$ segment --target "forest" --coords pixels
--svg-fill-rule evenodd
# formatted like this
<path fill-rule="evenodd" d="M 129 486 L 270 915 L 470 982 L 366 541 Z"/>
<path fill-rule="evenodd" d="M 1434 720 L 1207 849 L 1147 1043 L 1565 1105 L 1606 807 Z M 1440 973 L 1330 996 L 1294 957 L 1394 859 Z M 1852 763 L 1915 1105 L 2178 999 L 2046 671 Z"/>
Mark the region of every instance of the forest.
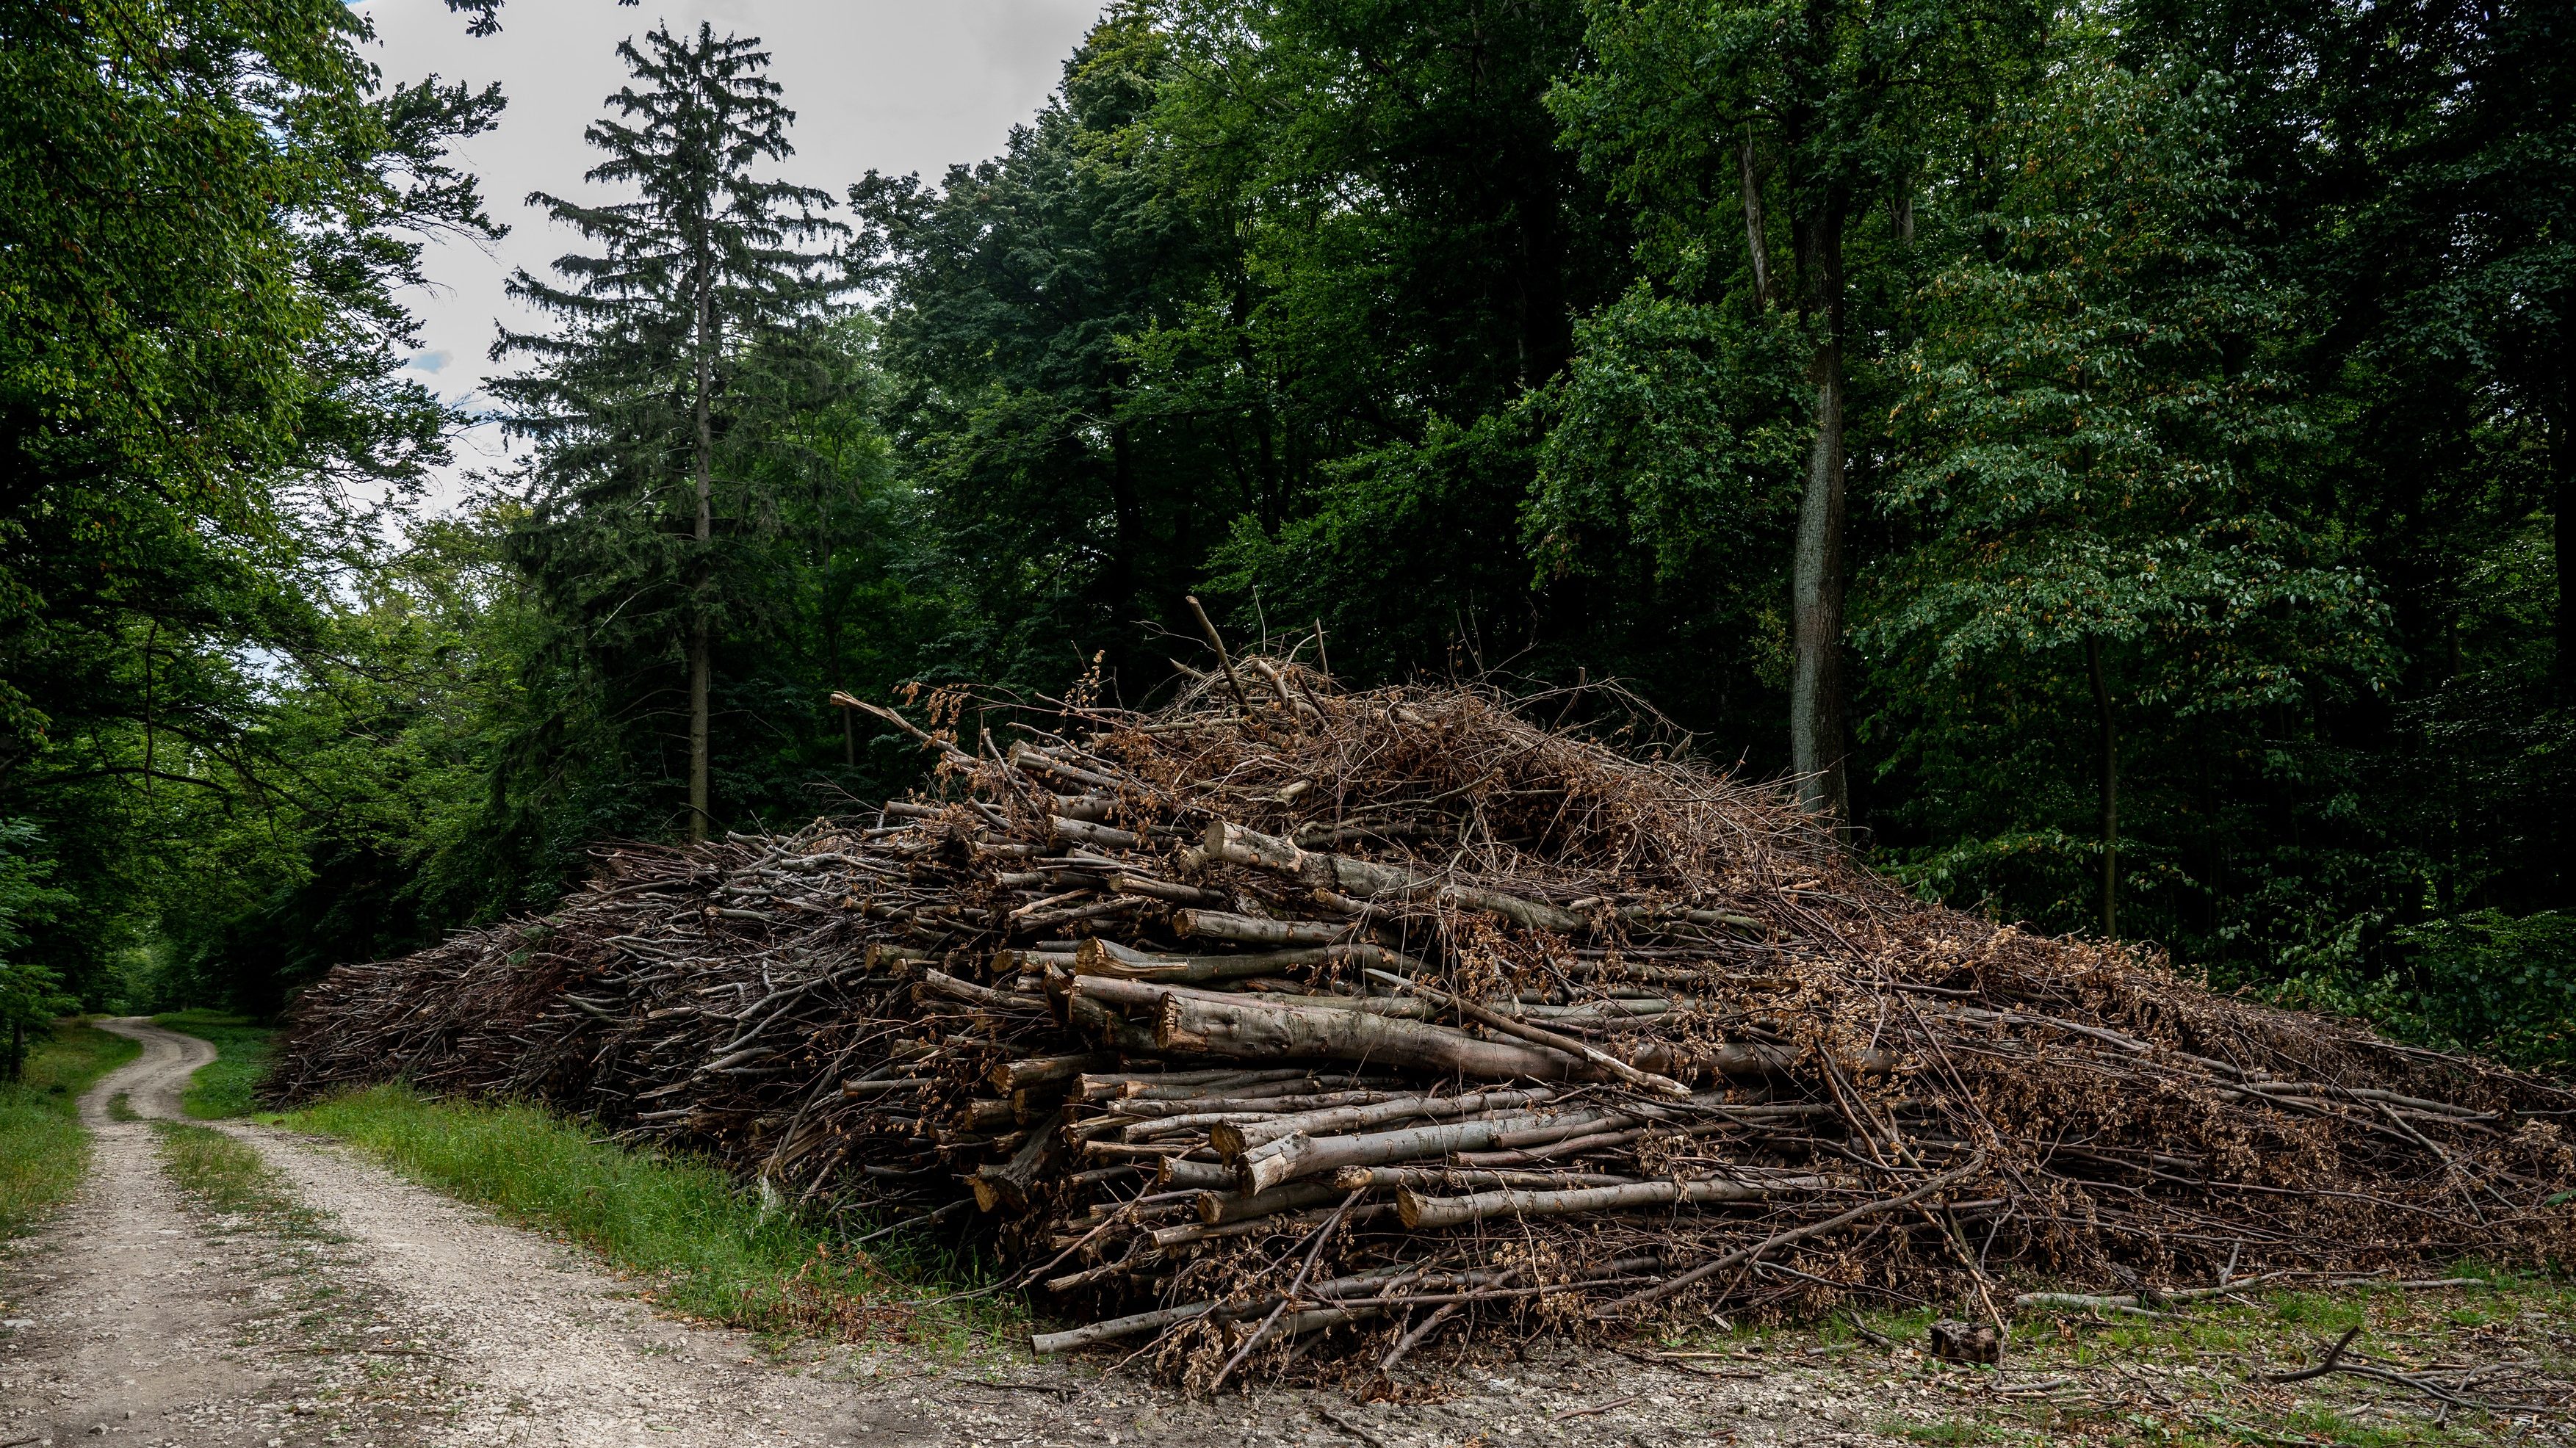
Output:
<path fill-rule="evenodd" d="M 450 151 L 503 113 L 497 88 L 384 81 L 340 0 L 0 0 L 0 1017 L 21 1028 L 70 1010 L 218 1005 L 269 1016 L 322 972 L 546 905 L 592 870 L 597 845 L 793 829 L 920 783 L 916 743 L 830 694 L 895 706 L 961 684 L 992 700 L 1154 702 L 1209 656 L 1192 600 L 1234 644 L 1290 650 L 1352 685 L 1431 677 L 1557 697 L 1544 724 L 1612 738 L 1643 700 L 1699 760 L 1794 788 L 1864 863 L 1925 896 L 2055 933 L 2148 941 L 2187 974 L 2541 1067 L 2576 1065 L 2576 641 L 2563 564 L 2576 467 L 2576 10 L 2531 0 L 1127 0 L 1106 7 L 1035 118 L 941 176 L 863 174 L 832 193 L 780 181 L 796 118 L 757 37 L 664 27 L 603 3 L 596 30 L 633 76 L 588 129 L 595 170 L 545 201 L 565 260 L 511 284 L 546 324 L 500 337 L 495 406 L 528 458 L 449 510 L 422 501 L 468 418 L 406 374 L 427 239 L 492 232 L 484 191 Z M 507 24 L 497 0 L 448 0 L 461 26 Z"/>

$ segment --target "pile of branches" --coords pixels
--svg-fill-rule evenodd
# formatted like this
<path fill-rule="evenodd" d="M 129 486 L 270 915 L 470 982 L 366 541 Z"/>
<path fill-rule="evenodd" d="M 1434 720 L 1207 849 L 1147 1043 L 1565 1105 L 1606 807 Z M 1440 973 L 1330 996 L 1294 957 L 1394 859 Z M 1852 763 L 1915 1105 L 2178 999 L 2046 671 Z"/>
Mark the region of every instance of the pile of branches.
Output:
<path fill-rule="evenodd" d="M 537 1099 L 641 1139 L 709 1154 L 811 1209 L 985 1234 L 1065 1331 L 1038 1334 L 1041 1352 L 1113 1343 L 1204 1389 L 1247 1376 L 1383 1367 L 1471 1330 L 1607 1332 L 1675 1313 L 1813 1316 L 1848 1302 L 1962 1304 L 1980 1316 L 2093 1291 L 2141 1302 L 2255 1276 L 2399 1271 L 2467 1256 L 2516 1263 L 2576 1256 L 2576 1156 L 2560 1135 L 2576 1097 L 2548 1082 L 2209 990 L 2118 944 L 2043 938 L 1906 897 L 1854 862 L 1777 788 L 1740 782 L 1629 738 L 1622 749 L 1533 722 L 1531 702 L 1462 687 L 1343 692 L 1292 658 L 1231 660 L 1150 716 L 1076 704 L 999 742 L 960 693 L 930 696 L 926 726 L 867 704 L 938 754 L 930 785 L 875 817 L 682 849 L 607 850 L 598 878 L 551 913 L 460 936 L 408 959 L 342 968 L 303 994 L 268 1090 L 286 1102 L 393 1077 L 435 1093 Z"/>

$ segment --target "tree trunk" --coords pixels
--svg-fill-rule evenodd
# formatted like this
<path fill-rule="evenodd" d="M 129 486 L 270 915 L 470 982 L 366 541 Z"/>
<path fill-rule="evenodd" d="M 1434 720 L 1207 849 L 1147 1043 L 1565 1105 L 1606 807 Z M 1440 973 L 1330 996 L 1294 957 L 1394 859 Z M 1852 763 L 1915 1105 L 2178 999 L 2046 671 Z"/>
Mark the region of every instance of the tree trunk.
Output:
<path fill-rule="evenodd" d="M 1122 690 L 1137 675 L 1130 670 L 1129 632 L 1140 619 L 1137 577 L 1143 530 L 1142 510 L 1136 484 L 1132 440 L 1126 423 L 1113 424 L 1110 434 L 1112 456 L 1111 482 L 1114 534 L 1107 583 L 1114 616 L 1111 621 L 1110 673 Z"/>
<path fill-rule="evenodd" d="M 1846 506 L 1845 382 L 1838 340 L 1843 307 L 1842 212 L 1839 200 L 1826 199 L 1799 226 L 1800 264 L 1807 283 L 1807 321 L 1814 339 L 1809 375 L 1817 397 L 1817 426 L 1797 528 L 1792 583 L 1791 764 L 1803 809 L 1832 818 L 1838 830 L 1849 822 L 1849 804 L 1845 757 L 1845 713 L 1840 652 L 1844 598 L 1842 539 Z"/>
<path fill-rule="evenodd" d="M 2576 552 L 2576 459 L 2576 358 L 2569 357 L 2562 329 L 2560 392 L 2555 426 L 2549 434 L 2554 490 L 2554 553 L 2558 587 L 2554 666 L 2555 701 L 2561 710 L 2576 711 L 2576 595 L 2571 595 L 2571 558 Z M 2561 843 L 2545 852 L 2563 862 L 2555 870 L 2558 893 L 2564 896 L 2569 880 L 2570 830 L 2569 803 L 2562 790 L 2551 804 L 2542 828 Z M 2567 304 L 2576 301 L 2576 290 L 2560 291 L 2562 320 L 2568 315 Z"/>
<path fill-rule="evenodd" d="M 2558 588 L 2554 663 L 2557 698 L 2562 707 L 2576 708 L 2576 608 L 2571 606 L 2571 556 L 2576 556 L 2576 516 L 2576 361 L 2570 361 L 2563 373 L 2559 414 L 2550 436 L 2554 494 L 2554 549 Z"/>
<path fill-rule="evenodd" d="M 153 663 L 157 647 L 158 617 L 152 619 L 142 660 L 144 681 L 143 718 L 144 753 L 141 786 L 147 803 L 153 799 L 156 768 L 156 738 L 154 724 L 155 700 Z"/>
<path fill-rule="evenodd" d="M 1749 261 L 1756 304 L 1763 310 L 1769 310 L 1775 302 L 1767 243 L 1767 232 L 1753 142 L 1748 132 L 1739 147 L 1742 210 L 1747 232 Z"/>
<path fill-rule="evenodd" d="M 10 1043 L 6 1065 L 6 1079 L 14 1083 L 22 1078 L 25 1049 L 25 1030 L 23 1021 L 13 1021 L 10 1030 Z"/>
<path fill-rule="evenodd" d="M 2102 928 L 2105 938 L 2115 937 L 2118 866 L 2116 731 L 2112 700 L 2108 686 L 2100 636 L 2088 635 L 2085 642 L 2087 664 L 2099 722 L 2100 774 L 2100 830 L 2103 847 L 2102 866 Z"/>
<path fill-rule="evenodd" d="M 690 755 L 689 764 L 689 838 L 693 843 L 705 840 L 710 824 L 709 753 L 711 670 L 711 634 L 707 595 L 712 576 L 708 556 L 712 539 L 710 391 L 715 328 L 710 301 L 703 280 L 698 289 L 694 416 L 695 554 L 689 662 Z"/>

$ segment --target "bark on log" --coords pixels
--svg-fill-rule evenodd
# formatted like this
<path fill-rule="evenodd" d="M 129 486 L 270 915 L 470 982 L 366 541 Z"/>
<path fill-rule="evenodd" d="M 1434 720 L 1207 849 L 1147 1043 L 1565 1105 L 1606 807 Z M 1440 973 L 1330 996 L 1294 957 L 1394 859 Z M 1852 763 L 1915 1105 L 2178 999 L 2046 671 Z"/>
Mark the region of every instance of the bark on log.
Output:
<path fill-rule="evenodd" d="M 1529 928 L 1571 933 L 1585 927 L 1589 921 L 1577 912 L 1483 888 L 1450 884 L 1394 867 L 1335 854 L 1309 852 L 1286 840 L 1218 820 L 1209 823 L 1200 847 L 1208 857 L 1289 874 L 1312 886 L 1365 900 L 1381 896 L 1440 899 L 1503 917 Z"/>
<path fill-rule="evenodd" d="M 1129 831 L 1102 824 L 1059 816 L 1052 819 L 1052 829 L 1056 838 L 1073 843 L 1096 845 L 1112 848 L 1139 848 L 1145 843 L 1144 837 Z"/>
<path fill-rule="evenodd" d="M 1341 1190 L 1382 1190 L 1448 1188 L 1454 1190 L 1520 1189 L 1540 1191 L 1628 1185 L 1637 1179 L 1608 1173 L 1464 1169 L 1452 1167 L 1377 1166 L 1344 1168 L 1334 1173 L 1333 1184 Z"/>
<path fill-rule="evenodd" d="M 1327 945 L 1347 938 L 1352 927 L 1321 922 L 1268 920 L 1213 910 L 1186 909 L 1174 913 L 1173 926 L 1175 933 L 1185 938 L 1205 938 L 1260 945 L 1289 946 Z"/>
<path fill-rule="evenodd" d="M 1178 1100 L 1121 1100 L 1116 1108 L 1124 1114 L 1163 1119 L 1191 1117 L 1209 1113 L 1259 1113 L 1283 1116 L 1415 1097 L 1416 1093 L 1399 1093 L 1370 1089 L 1355 1089 L 1329 1092 L 1264 1094 L 1252 1092 Z"/>
<path fill-rule="evenodd" d="M 991 1068 L 987 1079 L 996 1091 L 1007 1094 L 1032 1086 L 1069 1079 L 1087 1073 L 1114 1070 L 1120 1061 L 1115 1053 L 1096 1052 L 1076 1055 L 1041 1056 L 1025 1057 L 998 1062 Z"/>
<path fill-rule="evenodd" d="M 1251 1194 L 1236 1192 L 1202 1191 L 1195 1200 L 1196 1212 L 1203 1224 L 1216 1225 L 1268 1216 L 1283 1212 L 1303 1210 L 1337 1200 L 1349 1190 L 1330 1182 L 1296 1184 Z"/>
<path fill-rule="evenodd" d="M 1641 1069 L 1589 1045 L 1523 1021 L 1512 1019 L 1465 998 L 1374 970 L 1369 974 L 1398 987 L 1414 991 L 1494 1030 L 1581 1058 L 1594 1068 L 1628 1084 L 1668 1097 L 1686 1098 L 1692 1093 L 1682 1083 L 1651 1071 Z"/>
<path fill-rule="evenodd" d="M 1075 953 L 1074 967 L 1078 974 L 1146 981 L 1193 983 L 1275 975 L 1294 967 L 1343 962 L 1401 972 L 1420 971 L 1420 963 L 1383 947 L 1361 941 L 1246 954 L 1218 955 L 1167 955 L 1136 949 L 1102 937 L 1083 941 Z"/>
<path fill-rule="evenodd" d="M 1458 1226 L 1499 1216 L 1530 1217 L 1572 1215 L 1670 1205 L 1752 1201 L 1785 1194 L 1812 1195 L 1831 1188 L 1828 1178 L 1812 1176 L 1754 1182 L 1715 1180 L 1684 1182 L 1660 1181 L 1567 1190 L 1495 1190 L 1455 1196 L 1426 1196 L 1409 1187 L 1398 1190 L 1396 1206 L 1407 1228 L 1419 1230 Z"/>
<path fill-rule="evenodd" d="M 923 1002 L 933 997 L 944 997 L 991 1009 L 1043 1013 L 1048 1009 L 1044 998 L 1011 994 L 953 977 L 936 970 L 926 970 L 913 988 L 915 1002 Z"/>
<path fill-rule="evenodd" d="M 1145 896 L 1171 904 L 1208 908 L 1221 908 L 1230 903 L 1226 896 L 1218 892 L 1149 877 L 1126 874 L 1112 874 L 1107 881 L 1108 888 L 1116 893 Z"/>
<path fill-rule="evenodd" d="M 1337 1008 L 1269 1005 L 1254 998 L 1237 1001 L 1205 1000 L 1169 993 L 1154 1028 L 1155 1049 L 1167 1054 L 1226 1056 L 1259 1060 L 1314 1059 L 1377 1063 L 1388 1067 L 1453 1074 L 1476 1080 L 1564 1080 L 1582 1076 L 1586 1064 L 1564 1053 L 1516 1042 L 1487 1041 L 1428 1024 Z"/>
<path fill-rule="evenodd" d="M 906 964 L 925 962 L 932 958 L 932 953 L 926 950 L 873 941 L 866 947 L 865 964 L 870 974 L 898 970 Z"/>
<path fill-rule="evenodd" d="M 1602 1119 L 1601 1113 L 1530 1113 L 1410 1128 L 1399 1131 L 1327 1137 L 1289 1136 L 1244 1156 L 1235 1164 L 1239 1189 L 1256 1193 L 1292 1180 L 1350 1166 L 1366 1166 L 1433 1157 L 1492 1146 L 1508 1134 L 1561 1125 L 1571 1131 Z"/>
<path fill-rule="evenodd" d="M 1093 1102 L 1120 1099 L 1162 1100 L 1232 1093 L 1248 1087 L 1291 1081 L 1318 1079 L 1318 1073 L 1304 1068 L 1282 1069 L 1225 1068 L 1160 1072 L 1103 1072 L 1083 1074 L 1073 1093 L 1078 1100 Z"/>
<path fill-rule="evenodd" d="M 980 1167 L 970 1182 L 980 1211 L 989 1212 L 1006 1203 L 1017 1211 L 1028 1206 L 1031 1189 L 1062 1150 L 1064 1139 L 1060 1128 L 1069 1114 L 1061 1108 L 1051 1122 L 1031 1131 L 1028 1139 L 1005 1165 Z"/>
<path fill-rule="evenodd" d="M 1166 1157 L 1157 1166 L 1155 1178 L 1157 1190 L 1191 1188 L 1231 1190 L 1234 1184 L 1234 1174 L 1231 1168 L 1220 1162 L 1201 1162 L 1182 1157 Z"/>
<path fill-rule="evenodd" d="M 1157 1250 L 1165 1251 L 1203 1241 L 1268 1232 L 1294 1231 L 1320 1225 L 1331 1213 L 1318 1210 L 1301 1213 L 1282 1213 L 1212 1226 L 1200 1223 L 1154 1229 L 1147 1234 Z M 1392 1214 L 1394 1209 L 1393 1203 L 1374 1203 L 1355 1208 L 1344 1216 L 1345 1221 L 1354 1225 Z"/>
<path fill-rule="evenodd" d="M 1104 1008 L 1098 1000 L 1076 993 L 1066 999 L 1066 1021 L 1071 1028 L 1095 1037 L 1118 1053 L 1130 1056 L 1152 1056 L 1155 1052 L 1155 1032 L 1149 1027 L 1130 1024 L 1120 1015 Z"/>
<path fill-rule="evenodd" d="M 1310 1135 L 1347 1134 L 1359 1128 L 1410 1119 L 1432 1121 L 1492 1111 L 1538 1106 L 1555 1099 L 1557 1093 L 1543 1086 L 1521 1090 L 1490 1091 L 1447 1097 L 1411 1096 L 1380 1103 L 1316 1109 L 1252 1123 L 1232 1124 L 1210 1131 L 1210 1142 L 1223 1158 L 1232 1158 L 1301 1130 Z"/>

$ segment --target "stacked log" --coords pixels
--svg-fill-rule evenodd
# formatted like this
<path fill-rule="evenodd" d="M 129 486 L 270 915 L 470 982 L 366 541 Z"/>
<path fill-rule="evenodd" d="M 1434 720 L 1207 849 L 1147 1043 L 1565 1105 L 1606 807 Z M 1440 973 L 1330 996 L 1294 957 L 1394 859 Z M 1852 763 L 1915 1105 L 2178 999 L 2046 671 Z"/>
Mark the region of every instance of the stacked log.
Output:
<path fill-rule="evenodd" d="M 1391 1367 L 1470 1328 L 1608 1332 L 1682 1311 L 1813 1315 L 1848 1301 L 1963 1303 L 1991 1315 L 2027 1284 L 2151 1291 L 2257 1273 L 2364 1272 L 2456 1259 L 2565 1260 L 2576 1241 L 2576 1155 L 2559 1137 L 2576 1097 L 2551 1083 L 2207 989 L 2116 943 L 2046 939 L 1903 896 L 1813 827 L 1786 796 L 1673 756 L 1547 728 L 1479 689 L 1343 690 L 1289 659 L 1232 660 L 1151 716 L 1072 705 L 1009 744 L 957 727 L 971 700 L 934 695 L 926 727 L 875 705 L 938 757 L 929 787 L 874 816 L 685 849 L 613 848 L 594 881 L 548 914 L 464 935 L 408 959 L 340 968 L 302 995 L 268 1089 L 284 1102 L 397 1077 L 433 1093 L 537 1099 L 638 1139 L 704 1153 L 867 1236 L 923 1223 L 986 1234 L 1045 1313 L 1075 1325 L 1035 1336 L 1042 1353 L 1113 1343 L 1205 1388 L 1248 1374 Z"/>

